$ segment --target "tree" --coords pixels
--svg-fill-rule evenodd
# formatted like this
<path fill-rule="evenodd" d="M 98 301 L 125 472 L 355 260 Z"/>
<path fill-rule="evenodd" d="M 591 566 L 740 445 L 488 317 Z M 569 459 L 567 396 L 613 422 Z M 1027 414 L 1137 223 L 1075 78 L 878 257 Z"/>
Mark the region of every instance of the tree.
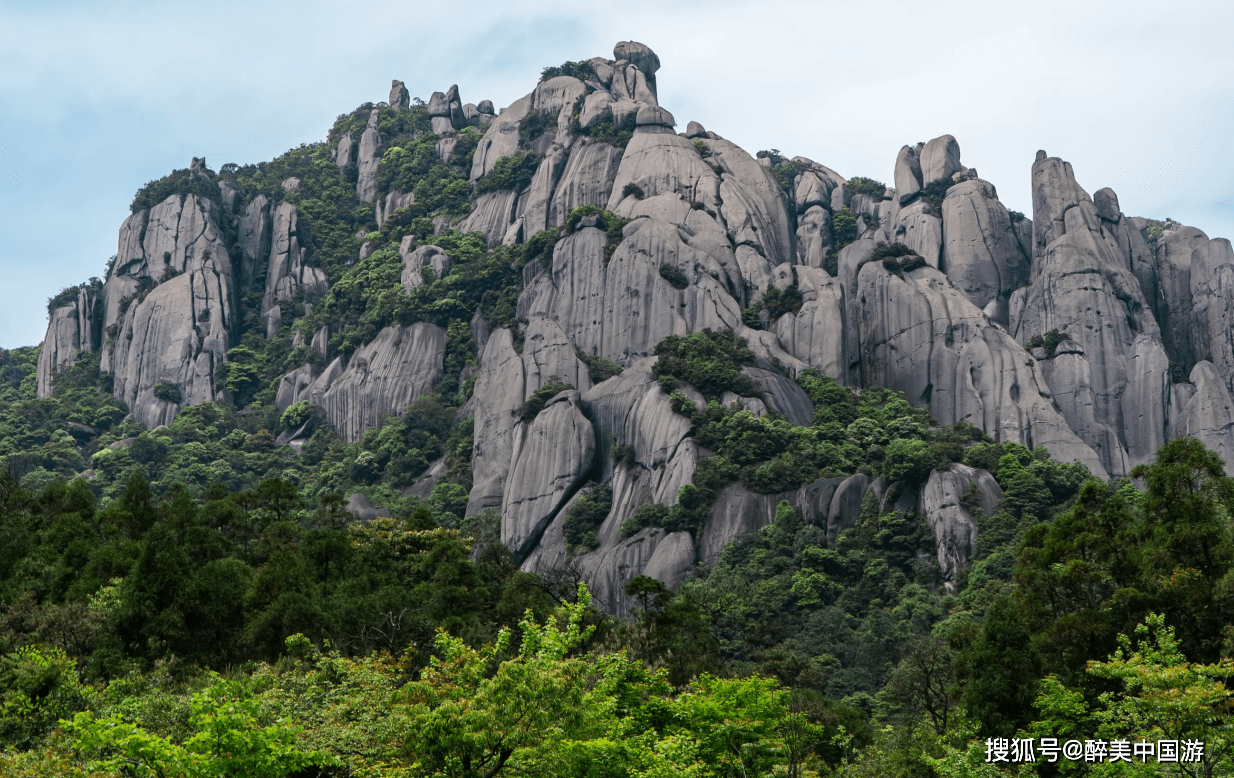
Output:
<path fill-rule="evenodd" d="M 992 733 L 997 737 L 1010 737 L 1018 727 L 1029 720 L 1043 663 L 1019 612 L 1009 597 L 1002 597 L 995 601 L 987 612 L 979 635 L 972 645 L 961 654 L 960 663 L 966 682 L 963 694 L 963 702 L 969 717 L 980 725 L 980 731 Z"/>
<path fill-rule="evenodd" d="M 587 718 L 583 703 L 586 690 L 587 662 L 571 656 L 591 635 L 595 627 L 582 627 L 591 598 L 585 586 L 580 583 L 577 602 L 564 604 L 556 616 L 540 626 L 529 611 L 520 623 L 521 641 L 517 656 L 500 662 L 492 676 L 486 674 L 487 668 L 509 649 L 512 635 L 508 629 L 502 629 L 495 644 L 476 650 L 439 628 L 435 642 L 436 653 L 417 681 L 408 684 L 401 693 L 402 713 L 411 720 L 413 736 L 403 745 L 408 756 L 432 771 L 460 778 L 493 778 L 503 772 L 517 753 L 549 747 L 555 742 L 581 733 Z"/>

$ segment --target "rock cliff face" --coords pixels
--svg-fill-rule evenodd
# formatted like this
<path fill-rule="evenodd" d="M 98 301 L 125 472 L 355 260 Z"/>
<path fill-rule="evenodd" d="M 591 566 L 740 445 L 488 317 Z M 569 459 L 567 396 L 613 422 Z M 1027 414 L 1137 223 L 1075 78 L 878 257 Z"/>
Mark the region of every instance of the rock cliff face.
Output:
<path fill-rule="evenodd" d="M 468 516 L 490 510 L 500 517 L 502 539 L 527 569 L 575 564 L 610 611 L 629 607 L 622 587 L 638 573 L 679 584 L 697 564 L 713 564 L 726 543 L 773 520 L 778 502 L 789 501 L 832 542 L 861 520 L 863 501 L 881 510 L 918 510 L 931 525 L 943 580 L 954 580 L 979 542 L 973 510 L 992 511 L 1001 494 L 988 473 L 956 465 L 911 488 L 858 474 L 820 480 L 784 494 L 758 494 L 730 483 L 695 532 L 647 528 L 624 537 L 620 527 L 643 505 L 673 506 L 708 455 L 691 435 L 692 422 L 661 388 L 652 372 L 656 346 L 668 336 L 729 330 L 746 341 L 755 363 L 743 371 L 757 392 L 721 397 L 759 415 L 777 412 L 795 424 L 810 424 L 816 409 L 793 379 L 810 368 L 857 388 L 896 389 L 942 424 L 969 422 L 997 441 L 1011 441 L 1086 465 L 1097 476 L 1124 476 L 1173 436 L 1194 435 L 1234 463 L 1234 249 L 1192 227 L 1125 216 L 1110 188 L 1088 195 L 1068 163 L 1040 151 L 1032 167 L 1032 218 L 1008 211 L 994 186 L 962 162 L 959 141 L 948 135 L 901 149 L 894 159 L 894 188 L 873 188 L 804 157 L 754 156 L 694 121 L 682 133 L 657 96 L 658 56 L 643 44 L 626 41 L 579 73 L 548 78 L 498 113 L 489 101 L 463 104 L 456 86 L 413 108 L 404 83 L 393 80 L 387 108 L 365 104 L 334 137 L 329 171 L 355 213 L 372 215 L 322 236 L 304 225 L 315 213 L 297 206 L 318 184 L 293 169 L 260 193 L 246 193 L 193 160 L 188 189 L 137 209 L 120 226 L 116 259 L 104 283 L 56 297 L 38 366 L 38 392 L 51 395 L 55 371 L 94 351 L 135 419 L 148 426 L 167 423 L 183 405 L 230 401 L 227 353 L 243 339 L 285 343 L 274 403 L 278 410 L 308 400 L 347 442 L 441 386 L 447 374 L 471 396 L 458 413 L 474 418 Z M 456 166 L 457 187 L 474 186 L 469 209 L 433 212 L 431 230 L 409 228 L 407 213 L 423 214 L 424 189 L 398 191 L 377 176 L 385 149 L 379 127 L 420 110 L 435 161 Z M 439 279 L 475 279 L 469 253 L 432 244 L 447 229 L 479 233 L 498 264 L 522 273 L 517 290 L 489 289 L 445 329 L 444 306 L 409 312 L 397 306 Z M 381 304 L 397 312 L 355 338 L 363 311 L 302 323 L 347 268 L 319 263 L 317 246 L 356 234 L 346 262 L 388 260 L 362 282 L 397 276 Z M 613 499 L 590 551 L 566 548 L 565 518 L 589 479 L 608 485 Z M 554 244 L 524 262 L 519 247 L 556 229 Z M 625 370 L 593 385 L 591 369 L 606 359 Z M 503 316 L 491 332 L 484 319 L 503 290 Z M 685 398 L 705 411 L 703 395 L 683 385 Z M 536 393 L 550 383 L 570 387 L 547 399 Z"/>

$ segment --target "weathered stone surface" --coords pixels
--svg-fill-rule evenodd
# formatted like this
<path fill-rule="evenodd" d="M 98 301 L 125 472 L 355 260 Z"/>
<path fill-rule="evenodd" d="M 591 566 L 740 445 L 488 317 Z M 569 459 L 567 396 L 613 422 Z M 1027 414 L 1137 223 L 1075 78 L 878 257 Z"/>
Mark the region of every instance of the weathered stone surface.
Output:
<path fill-rule="evenodd" d="M 1161 337 L 1167 353 L 1187 371 L 1196 361 L 1192 340 L 1193 301 L 1191 277 L 1192 254 L 1196 249 L 1207 246 L 1209 240 L 1201 230 L 1171 223 L 1162 233 L 1157 243 L 1156 264 L 1159 301 L 1157 313 L 1161 324 Z"/>
<path fill-rule="evenodd" d="M 711 159 L 720 165 L 724 172 L 719 191 L 722 204 L 719 209 L 734 245 L 745 244 L 756 247 L 764 258 L 773 266 L 793 260 L 788 215 L 784 196 L 772 173 L 739 147 L 725 140 L 707 140 L 703 142 L 711 152 Z"/>
<path fill-rule="evenodd" d="M 502 542 L 513 550 L 516 560 L 520 561 L 529 555 L 545 529 L 567 498 L 579 485 L 592 464 L 595 451 L 595 436 L 591 424 L 581 411 L 579 391 L 571 390 L 559 394 L 550 400 L 533 422 L 516 428 L 513 463 L 503 496 L 501 534 Z"/>
<path fill-rule="evenodd" d="M 270 251 L 271 227 L 269 200 L 265 195 L 258 195 L 247 205 L 238 225 L 237 243 L 240 248 L 240 264 L 237 281 L 239 288 L 247 289 L 252 285 L 256 270 L 261 264 L 267 264 Z"/>
<path fill-rule="evenodd" d="M 380 517 L 390 518 L 391 514 L 389 509 L 385 507 L 374 507 L 365 495 L 357 492 L 350 495 L 347 500 L 345 510 L 358 520 L 364 522 Z"/>
<path fill-rule="evenodd" d="M 622 150 L 605 143 L 584 143 L 572 147 L 567 161 L 553 190 L 548 216 L 548 226 L 561 226 L 574 208 L 586 205 L 596 205 L 602 207 L 608 203 L 623 154 Z"/>
<path fill-rule="evenodd" d="M 298 177 L 293 177 L 285 178 L 281 183 L 281 188 L 288 193 L 293 193 L 298 192 L 303 181 Z"/>
<path fill-rule="evenodd" d="M 1197 359 L 1211 362 L 1228 386 L 1234 378 L 1234 252 L 1228 239 L 1213 239 L 1193 249 L 1190 271 L 1190 282 L 1192 299 L 1191 338 L 1192 348 Z"/>
<path fill-rule="evenodd" d="M 363 202 L 373 202 L 377 193 L 377 173 L 381 140 L 377 126 L 379 111 L 375 108 L 370 114 L 367 127 L 361 137 L 358 155 L 358 167 L 357 196 Z"/>
<path fill-rule="evenodd" d="M 743 535 L 770 524 L 774 519 L 777 505 L 782 500 L 795 498 L 796 492 L 763 495 L 751 492 L 738 482 L 722 489 L 712 508 L 699 541 L 698 556 L 705 565 L 714 566 L 725 546 Z"/>
<path fill-rule="evenodd" d="M 1067 334 L 1081 346 L 1089 366 L 1095 419 L 1116 431 L 1124 430 L 1121 399 L 1133 375 L 1128 370 L 1137 337 L 1159 338 L 1160 329 L 1142 295 L 1140 279 L 1131 272 L 1130 255 L 1124 253 L 1117 235 L 1099 215 L 1094 204 L 1076 182 L 1070 164 L 1041 154 L 1033 167 L 1033 194 L 1034 200 L 1032 285 L 1013 294 L 1010 300 L 1010 329 L 1021 342 L 1056 329 Z M 1109 451 L 1108 465 L 1115 468 L 1117 458 Z"/>
<path fill-rule="evenodd" d="M 795 314 L 786 314 L 773 324 L 772 329 L 787 352 L 826 375 L 839 379 L 844 373 L 843 351 L 844 343 L 843 295 L 838 281 L 822 270 L 810 267 L 780 265 L 776 270 L 774 284 L 782 289 L 795 282 L 803 298 L 802 308 Z"/>
<path fill-rule="evenodd" d="M 857 473 L 843 480 L 837 487 L 834 493 L 827 513 L 826 526 L 829 546 L 833 546 L 841 533 L 846 529 L 856 526 L 859 521 L 862 501 L 869 484 L 869 479 L 865 474 Z"/>
<path fill-rule="evenodd" d="M 446 338 L 444 330 L 432 324 L 417 323 L 406 326 L 392 325 L 383 329 L 373 341 L 358 348 L 347 362 L 347 366 L 321 393 L 319 402 L 312 398 L 313 386 L 309 388 L 310 400 L 322 407 L 337 433 L 348 442 L 358 439 L 366 428 L 376 426 L 389 414 L 401 414 L 416 398 L 435 390 L 442 374 Z"/>
<path fill-rule="evenodd" d="M 906 246 L 922 257 L 933 267 L 939 268 L 942 254 L 943 236 L 943 222 L 938 210 L 925 201 L 916 201 L 899 210 L 892 232 L 893 240 Z"/>
<path fill-rule="evenodd" d="M 857 323 L 862 371 L 866 384 L 903 390 L 910 402 L 930 408 L 931 414 L 944 425 L 967 420 L 998 441 L 1009 440 L 1032 447 L 1044 446 L 1060 461 L 1082 461 L 1098 476 L 1107 472 L 1097 455 L 1076 436 L 1053 406 L 1050 390 L 1035 361 L 1002 329 L 989 326 L 984 315 L 936 269 L 926 267 L 897 276 L 876 262 L 865 264 L 859 271 L 855 292 L 857 298 L 856 315 L 848 319 Z"/>
<path fill-rule="evenodd" d="M 604 255 L 605 234 L 596 228 L 583 228 L 561 240 L 553 252 L 553 270 L 536 278 L 521 294 L 518 309 L 522 316 L 542 316 L 557 321 L 577 348 L 589 354 L 625 363 L 652 353 L 656 344 L 669 335 L 682 335 L 706 329 L 732 329 L 740 324 L 740 309 L 715 276 L 723 277 L 723 270 L 707 255 L 682 242 L 676 226 L 650 219 L 633 222 L 640 227 L 624 240 L 606 263 Z M 660 264 L 669 264 L 679 269 L 691 283 L 684 290 L 677 290 L 659 274 Z"/>
<path fill-rule="evenodd" d="M 449 272 L 450 260 L 445 251 L 434 245 L 425 245 L 408 251 L 401 250 L 404 266 L 401 278 L 401 282 L 408 292 L 425 284 L 424 270 L 429 267 L 437 278 L 442 278 Z"/>
<path fill-rule="evenodd" d="M 1073 341 L 1064 341 L 1058 348 L 1054 357 L 1040 364 L 1045 381 L 1053 388 L 1053 397 L 1071 429 L 1100 456 L 1108 472 L 1125 473 L 1131 470 L 1116 429 L 1098 419 L 1089 361 L 1085 357 L 1082 347 Z"/>
<path fill-rule="evenodd" d="M 705 163 L 691 141 L 673 134 L 638 133 L 628 142 L 606 208 L 614 212 L 625 197 L 622 193 L 627 185 L 634 184 L 648 197 L 664 193 L 677 193 L 688 202 L 699 202 L 714 212 L 719 208 L 719 179 L 712 167 Z"/>
<path fill-rule="evenodd" d="M 348 165 L 357 163 L 357 154 L 359 147 L 355 141 L 351 133 L 346 133 L 340 139 L 335 154 L 335 162 L 341 172 L 345 170 Z"/>
<path fill-rule="evenodd" d="M 214 388 L 231 342 L 234 313 L 231 263 L 216 220 L 216 205 L 189 194 L 181 207 L 178 195 L 165 201 L 155 226 L 168 232 L 152 236 L 147 228 L 147 257 L 162 255 L 160 273 L 173 270 L 179 274 L 153 288 L 142 301 L 131 303 L 118 326 L 114 345 L 105 350 L 116 397 L 127 404 L 135 419 L 149 427 L 170 422 L 181 406 L 224 399 Z M 159 399 L 153 393 L 154 386 L 163 380 L 179 387 L 183 401 L 178 404 Z"/>
<path fill-rule="evenodd" d="M 1122 433 L 1131 467 L 1151 462 L 1158 448 L 1166 442 L 1169 436 L 1172 399 L 1169 357 L 1158 339 L 1141 334 L 1134 342 L 1128 360 L 1129 381 L 1121 399 Z M 1060 387 L 1052 383 L 1057 393 Z"/>
<path fill-rule="evenodd" d="M 470 213 L 458 226 L 460 232 L 482 232 L 489 247 L 493 247 L 499 244 L 506 231 L 514 220 L 519 194 L 511 190 L 499 190 L 480 195 L 476 200 Z"/>
<path fill-rule="evenodd" d="M 897 155 L 894 170 L 894 184 L 896 192 L 902 202 L 906 202 L 922 188 L 922 173 L 920 157 L 922 151 L 918 148 L 904 145 Z"/>
<path fill-rule="evenodd" d="M 477 112 L 484 115 L 495 115 L 495 110 L 492 101 L 486 99 L 480 101 L 477 105 Z"/>
<path fill-rule="evenodd" d="M 758 396 L 771 412 L 782 414 L 792 423 L 799 426 L 811 426 L 813 419 L 814 407 L 808 396 L 795 382 L 775 372 L 752 367 L 742 367 L 741 372 L 752 380 L 758 392 Z"/>
<path fill-rule="evenodd" d="M 582 129 L 589 129 L 612 117 L 612 106 L 614 99 L 612 95 L 605 91 L 596 91 L 587 95 L 580 113 L 579 124 Z"/>
<path fill-rule="evenodd" d="M 1189 436 L 1197 438 L 1208 448 L 1223 458 L 1227 475 L 1234 475 L 1234 401 L 1225 381 L 1210 362 L 1201 361 L 1191 370 L 1190 381 L 1196 389 L 1184 406 L 1174 430 L 1174 437 Z"/>
<path fill-rule="evenodd" d="M 284 202 L 278 206 L 273 216 L 272 236 L 265 290 L 262 301 L 262 316 L 267 317 L 280 301 L 291 300 L 301 290 L 308 297 L 326 293 L 328 286 L 324 273 L 321 269 L 307 265 L 307 251 L 300 246 L 298 235 L 298 211 L 292 203 Z"/>
<path fill-rule="evenodd" d="M 831 179 L 813 170 L 807 170 L 798 174 L 794 183 L 794 200 L 796 209 L 800 213 L 817 206 L 829 207 L 831 199 L 831 195 L 836 185 Z"/>
<path fill-rule="evenodd" d="M 636 117 L 636 128 L 656 127 L 671 128 L 675 126 L 675 119 L 669 111 L 657 105 L 643 105 L 638 110 Z"/>
<path fill-rule="evenodd" d="M 533 95 L 529 94 L 511 104 L 489 125 L 474 154 L 470 177 L 470 181 L 474 182 L 491 172 L 496 161 L 517 151 L 519 146 L 519 128 L 521 122 L 532 109 Z"/>
<path fill-rule="evenodd" d="M 398 109 L 407 109 L 410 104 L 410 95 L 403 82 L 396 79 L 392 81 L 388 102 L 391 108 Z"/>
<path fill-rule="evenodd" d="M 532 235 L 549 228 L 549 214 L 554 190 L 566 167 L 567 153 L 563 147 L 554 145 L 547 151 L 534 176 L 528 191 L 520 200 L 519 207 L 525 235 Z"/>
<path fill-rule="evenodd" d="M 926 516 L 934 536 L 940 570 L 948 588 L 956 581 L 976 549 L 977 533 L 975 518 L 963 504 L 970 485 L 976 485 L 979 507 L 987 516 L 992 515 L 1003 496 L 1002 489 L 988 472 L 953 462 L 947 471 L 932 471 L 926 484 L 922 489 L 919 503 L 921 512 Z"/>
<path fill-rule="evenodd" d="M 409 207 L 415 203 L 415 196 L 413 192 L 405 193 L 395 190 L 389 192 L 384 199 L 377 199 L 375 209 L 379 229 L 384 228 L 386 221 L 398 210 Z"/>
<path fill-rule="evenodd" d="M 1026 247 L 1020 245 L 1012 228 L 1008 210 L 999 202 L 993 187 L 984 181 L 974 179 L 954 185 L 948 191 L 942 205 L 943 249 L 946 273 L 956 287 L 967 294 L 974 304 L 982 308 L 995 300 L 1006 296 L 1029 281 L 1030 257 Z"/>
<path fill-rule="evenodd" d="M 815 205 L 808 208 L 803 215 L 799 217 L 796 235 L 797 241 L 797 263 L 814 268 L 823 267 L 826 256 L 833 248 L 833 243 L 830 213 L 821 205 Z"/>
<path fill-rule="evenodd" d="M 920 153 L 921 184 L 926 186 L 937 181 L 949 178 L 963 169 L 960 160 L 960 151 L 958 143 L 952 135 L 943 135 L 928 142 Z M 896 188 L 899 189 L 899 181 Z"/>
<path fill-rule="evenodd" d="M 646 75 L 653 76 L 658 70 L 660 66 L 660 60 L 653 50 L 644 44 L 633 41 L 621 41 L 614 46 L 614 59 L 627 61 L 638 68 Z"/>
<path fill-rule="evenodd" d="M 308 363 L 299 368 L 283 375 L 280 380 L 276 395 L 275 404 L 280 414 L 293 404 L 302 400 L 308 399 L 308 390 L 317 378 L 317 371 Z"/>
<path fill-rule="evenodd" d="M 36 393 L 39 398 L 50 397 L 54 394 L 53 379 L 58 371 L 76 362 L 79 351 L 97 351 L 99 347 L 100 325 L 102 310 L 95 295 L 86 285 L 78 287 L 77 299 L 71 304 L 59 307 L 51 312 L 47 329 L 38 358 L 36 378 Z"/>

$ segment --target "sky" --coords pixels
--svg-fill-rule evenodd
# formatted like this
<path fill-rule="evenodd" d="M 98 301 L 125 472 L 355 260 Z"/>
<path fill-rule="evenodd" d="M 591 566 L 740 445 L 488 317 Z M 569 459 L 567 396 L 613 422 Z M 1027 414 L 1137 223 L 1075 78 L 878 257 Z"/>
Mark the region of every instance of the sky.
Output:
<path fill-rule="evenodd" d="M 1126 214 L 1180 220 L 1216 237 L 1234 237 L 1234 156 L 1228 143 L 1234 123 L 1234 3 L 1078 0 L 1021 2 L 753 1 L 577 3 L 542 0 L 443 2 L 239 2 L 151 3 L 0 0 L 0 348 L 40 343 L 47 325 L 46 300 L 63 288 L 102 274 L 135 191 L 201 155 L 211 167 L 268 160 L 295 146 L 323 139 L 335 118 L 364 102 L 386 100 L 393 77 L 422 99 L 458 83 L 463 101 L 508 105 L 534 88 L 542 67 L 611 54 L 618 40 L 639 40 L 657 51 L 659 99 L 683 128 L 692 119 L 754 153 L 763 148 L 809 157 L 848 177 L 863 175 L 891 183 L 898 148 L 950 132 L 960 143 L 963 163 L 994 184 L 1007 207 L 1031 214 L 1030 168 L 1038 148 L 1069 161 L 1087 192 L 1113 187 Z"/>

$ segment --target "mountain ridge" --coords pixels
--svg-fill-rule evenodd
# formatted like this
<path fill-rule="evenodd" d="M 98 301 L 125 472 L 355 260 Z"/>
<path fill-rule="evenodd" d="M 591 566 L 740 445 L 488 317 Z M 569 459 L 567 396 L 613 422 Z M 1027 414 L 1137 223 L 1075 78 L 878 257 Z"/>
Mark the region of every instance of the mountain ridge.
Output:
<path fill-rule="evenodd" d="M 621 612 L 624 582 L 641 572 L 673 584 L 716 557 L 726 542 L 773 519 L 776 502 L 735 483 L 720 488 L 701 527 L 664 533 L 653 524 L 626 538 L 620 530 L 645 505 L 677 506 L 711 452 L 698 444 L 695 415 L 707 413 L 707 400 L 808 422 L 817 406 L 794 381 L 812 369 L 852 388 L 884 387 L 901 392 L 943 425 L 970 424 L 994 440 L 1039 448 L 1103 477 L 1126 475 L 1171 438 L 1190 434 L 1234 463 L 1228 431 L 1232 422 L 1231 245 L 1193 228 L 1125 216 L 1109 188 L 1088 196 L 1068 163 L 1039 151 L 1032 168 L 1033 219 L 1009 212 L 948 135 L 898 151 L 892 188 L 869 179 L 846 179 L 820 163 L 771 151 L 753 156 L 693 121 L 682 134 L 657 97 L 658 56 L 643 44 L 622 42 L 612 56 L 547 69 L 535 90 L 496 114 L 491 103 L 463 104 L 455 86 L 414 107 L 402 82 L 393 81 L 389 101 L 339 118 L 326 143 L 284 163 L 209 171 L 203 159 L 138 193 L 105 281 L 56 298 L 38 365 L 38 395 L 54 393 L 54 376 L 86 351 L 97 354 L 115 395 L 145 427 L 169 424 L 181 408 L 207 401 L 244 407 L 258 393 L 279 417 L 301 402 L 315 407 L 347 443 L 424 395 L 452 386 L 460 415 L 474 418 L 467 517 L 491 510 L 500 515 L 501 538 L 525 566 L 579 563 L 603 605 Z M 733 332 L 750 349 L 740 390 L 706 396 L 686 380 L 670 387 L 651 359 L 667 339 L 706 332 Z M 957 461 L 907 490 L 935 529 L 940 567 L 961 568 L 976 535 L 971 510 L 950 510 L 940 472 L 976 485 L 985 482 Z M 856 521 L 835 496 L 858 488 L 885 503 L 893 485 L 855 473 L 828 488 L 821 477 L 779 493 L 826 525 Z M 563 527 L 595 471 L 613 495 L 595 549 L 577 556 L 567 549 Z M 303 361 L 276 375 L 244 376 L 243 348 Z M 529 421 L 519 414 L 539 390 L 564 384 Z M 622 366 L 621 375 L 593 381 L 593 363 Z M 302 446 L 312 430 L 308 424 L 279 438 Z M 620 446 L 633 449 L 620 465 L 610 460 Z"/>

